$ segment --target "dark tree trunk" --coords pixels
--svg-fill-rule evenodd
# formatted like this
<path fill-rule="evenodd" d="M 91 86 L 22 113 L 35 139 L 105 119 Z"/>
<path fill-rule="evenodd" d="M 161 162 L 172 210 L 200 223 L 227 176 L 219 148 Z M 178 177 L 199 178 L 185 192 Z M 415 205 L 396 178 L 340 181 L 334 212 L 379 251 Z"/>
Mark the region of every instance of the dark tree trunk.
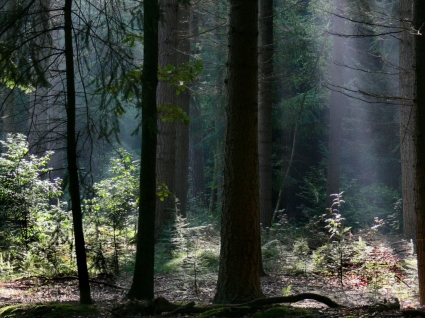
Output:
<path fill-rule="evenodd" d="M 333 10 L 337 15 L 332 15 L 333 31 L 333 43 L 332 54 L 331 75 L 332 87 L 330 100 L 329 142 L 328 147 L 329 153 L 328 162 L 327 179 L 326 208 L 330 208 L 333 202 L 332 194 L 336 194 L 340 192 L 340 168 L 342 124 L 343 113 L 343 109 L 345 98 L 338 86 L 343 86 L 344 81 L 343 72 L 343 68 L 344 42 L 345 38 L 334 34 L 341 34 L 344 30 L 345 20 L 339 16 L 344 15 L 345 3 L 343 0 L 334 0 Z"/>
<path fill-rule="evenodd" d="M 189 125 L 185 124 L 181 121 L 177 121 L 176 124 L 176 156 L 175 185 L 175 195 L 179 202 L 179 209 L 182 216 L 186 216 L 189 168 Z M 181 65 L 190 62 L 190 42 L 189 35 L 190 5 L 182 2 L 179 6 L 178 17 L 178 25 L 179 29 L 178 36 L 178 48 L 177 65 Z M 188 89 L 186 89 L 177 96 L 177 106 L 181 108 L 186 114 L 189 114 L 190 93 Z"/>
<path fill-rule="evenodd" d="M 259 96 L 258 130 L 259 136 L 259 165 L 260 187 L 260 220 L 263 227 L 271 227 L 272 215 L 272 165 L 272 114 L 273 92 L 273 40 L 273 0 L 260 0 L 259 15 Z"/>
<path fill-rule="evenodd" d="M 399 77 L 400 85 L 400 96 L 403 98 L 400 107 L 400 150 L 401 156 L 402 178 L 403 217 L 403 232 L 407 239 L 415 239 L 416 223 L 414 190 L 413 186 L 416 172 L 415 163 L 415 150 L 413 136 L 415 129 L 415 113 L 413 101 L 414 82 L 415 76 L 413 67 L 415 63 L 414 48 L 415 36 L 410 35 L 411 23 L 413 19 L 412 0 L 400 0 L 400 14 L 401 26 L 404 30 L 401 35 L 400 48 L 400 73 Z"/>
<path fill-rule="evenodd" d="M 175 207 L 175 179 L 176 153 L 175 149 L 176 145 L 176 126 L 175 122 L 166 122 L 162 120 L 161 112 L 158 117 L 157 156 L 157 164 L 156 169 L 157 177 L 157 181 L 161 183 L 164 182 L 168 188 L 173 194 L 162 201 L 157 199 L 156 214 L 156 228 L 159 232 L 162 227 L 170 223 Z M 159 2 L 162 13 L 159 25 L 159 65 L 162 67 L 169 65 L 177 66 L 178 26 L 178 0 L 160 0 Z M 168 85 L 168 81 L 159 81 L 157 89 L 157 106 L 165 105 L 169 107 L 176 107 L 177 101 L 176 88 Z"/>
<path fill-rule="evenodd" d="M 131 299 L 138 299 L 151 300 L 154 296 L 154 251 L 155 229 L 156 189 L 156 155 L 157 137 L 156 132 L 157 115 L 156 100 L 158 53 L 158 27 L 159 11 L 158 0 L 145 0 L 143 3 L 144 15 L 144 53 L 142 87 L 142 131 L 140 185 L 139 212 L 136 257 L 133 281 L 127 297 Z"/>
<path fill-rule="evenodd" d="M 73 45 L 72 6 L 72 0 L 65 0 L 64 14 L 65 24 L 64 28 L 65 48 L 66 72 L 66 104 L 67 126 L 67 154 L 69 182 L 69 192 L 71 200 L 74 233 L 80 295 L 80 303 L 85 304 L 92 304 L 91 298 L 85 246 L 82 217 L 77 159 L 76 120 L 76 101 L 75 80 L 74 76 L 75 72 L 74 67 Z"/>
<path fill-rule="evenodd" d="M 217 286 L 217 292 L 214 299 L 214 303 L 241 303 L 262 297 L 259 275 L 260 271 L 260 238 L 259 205 L 258 146 L 258 56 L 258 0 L 231 0 L 230 5 L 230 26 L 228 40 L 229 49 L 227 83 L 227 103 L 226 107 L 227 123 L 226 137 L 222 218 L 221 227 L 221 242 L 220 265 Z"/>
<path fill-rule="evenodd" d="M 416 121 L 415 128 L 414 140 L 416 160 L 416 182 L 413 186 L 415 190 L 416 233 L 419 284 L 420 300 L 420 305 L 425 305 L 425 195 L 424 197 L 425 189 L 425 124 L 425 58 L 424 54 L 425 50 L 425 37 L 420 33 L 424 32 L 425 10 L 425 1 L 421 0 L 415 0 L 413 10 L 413 28 L 419 32 L 415 37 L 415 47 L 414 54 L 416 61 L 415 69 L 414 100 L 416 103 L 415 108 L 416 112 L 415 117 Z"/>

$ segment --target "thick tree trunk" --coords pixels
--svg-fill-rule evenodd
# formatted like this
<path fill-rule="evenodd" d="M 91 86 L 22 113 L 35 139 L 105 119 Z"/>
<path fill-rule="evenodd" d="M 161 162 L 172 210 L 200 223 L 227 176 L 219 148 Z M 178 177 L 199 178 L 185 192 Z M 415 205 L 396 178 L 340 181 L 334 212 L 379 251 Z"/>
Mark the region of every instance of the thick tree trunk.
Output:
<path fill-rule="evenodd" d="M 401 26 L 404 30 L 401 35 L 400 48 L 400 73 L 399 77 L 400 87 L 400 96 L 403 98 L 400 107 L 400 145 L 402 176 L 403 219 L 403 232 L 407 239 L 415 239 L 416 225 L 414 189 L 414 181 L 416 172 L 415 163 L 415 150 L 413 136 L 415 129 L 416 120 L 413 99 L 413 95 L 415 79 L 414 68 L 415 61 L 414 52 L 414 44 L 416 37 L 409 32 L 412 26 L 411 22 L 413 19 L 412 0 L 400 0 L 400 14 Z"/>
<path fill-rule="evenodd" d="M 157 199 L 156 212 L 156 228 L 159 232 L 162 227 L 168 224 L 172 219 L 173 212 L 175 208 L 175 177 L 176 155 L 175 146 L 176 148 L 176 126 L 175 122 L 166 122 L 162 120 L 162 114 L 159 112 L 158 121 L 157 152 L 157 165 L 156 167 L 157 181 L 161 183 L 164 182 L 168 188 L 173 194 L 163 201 Z M 177 66 L 178 24 L 178 0 L 160 0 L 159 2 L 162 13 L 159 25 L 159 65 L 162 67 L 169 65 Z M 157 89 L 157 106 L 165 105 L 174 108 L 177 104 L 176 88 L 168 85 L 168 81 L 159 81 Z"/>
<path fill-rule="evenodd" d="M 226 107 L 227 125 L 225 148 L 225 158 L 223 200 L 221 231 L 221 242 L 220 265 L 217 286 L 217 292 L 214 299 L 214 303 L 235 303 L 247 301 L 262 297 L 259 275 L 260 271 L 260 235 L 259 210 L 258 144 L 258 45 L 257 41 L 258 29 L 258 0 L 231 0 L 230 5 L 230 25 L 228 41 L 229 52 L 227 81 L 227 103 Z"/>
<path fill-rule="evenodd" d="M 142 131 L 140 185 L 139 213 L 136 258 L 132 285 L 127 296 L 131 299 L 137 299 L 152 300 L 154 296 L 154 255 L 155 233 L 156 186 L 156 151 L 157 141 L 156 130 L 157 116 L 156 99 L 158 52 L 158 27 L 159 11 L 158 0 L 146 0 L 143 2 L 144 14 L 144 55 L 143 70 L 144 76 L 142 80 Z"/>
<path fill-rule="evenodd" d="M 73 44 L 72 7 L 72 0 L 65 0 L 64 14 L 65 24 L 64 28 L 65 46 L 66 78 L 66 103 L 67 125 L 67 155 L 68 165 L 69 187 L 73 220 L 73 224 L 78 273 L 80 297 L 80 303 L 85 304 L 91 304 L 92 302 L 90 291 L 89 279 L 87 266 L 82 217 L 77 159 L 76 120 L 76 101 L 75 80 L 74 76 L 75 72 L 74 67 Z"/>
<path fill-rule="evenodd" d="M 179 209 L 182 216 L 186 217 L 189 168 L 189 125 L 185 124 L 181 121 L 177 121 L 176 124 L 176 149 L 175 188 L 175 195 L 179 202 Z M 182 2 L 179 6 L 178 17 L 178 25 L 179 29 L 178 34 L 178 46 L 177 65 L 181 65 L 190 62 L 190 42 L 189 35 L 190 5 Z M 186 114 L 189 114 L 190 92 L 187 88 L 177 96 L 177 106 L 181 108 Z"/>
<path fill-rule="evenodd" d="M 273 44 L 273 0 L 260 0 L 259 15 L 259 96 L 258 130 L 259 138 L 259 165 L 260 187 L 260 219 L 262 226 L 267 227 L 271 226 L 273 208 L 272 207 L 272 127 L 273 79 L 273 53 L 274 49 Z"/>
<path fill-rule="evenodd" d="M 333 43 L 332 54 L 331 75 L 332 87 L 330 101 L 329 141 L 328 148 L 329 151 L 328 160 L 326 204 L 326 208 L 331 207 L 333 200 L 332 194 L 340 193 L 340 166 L 342 125 L 343 111 L 345 96 L 340 93 L 341 89 L 340 86 L 344 86 L 343 68 L 344 42 L 345 38 L 337 35 L 344 32 L 345 20 L 339 16 L 344 15 L 345 0 L 334 0 L 333 5 L 334 11 L 337 15 L 332 15 L 333 31 Z"/>
<path fill-rule="evenodd" d="M 413 24 L 414 28 L 417 32 L 414 52 L 416 61 L 415 70 L 414 101 L 416 101 L 415 110 L 415 117 L 416 121 L 414 138 L 416 161 L 416 183 L 413 185 L 415 190 L 416 233 L 419 284 L 420 300 L 420 305 L 425 305 L 425 195 L 425 124 L 425 58 L 424 54 L 425 50 L 425 38 L 422 34 L 424 28 L 425 14 L 425 1 L 421 0 L 415 0 L 413 11 Z"/>

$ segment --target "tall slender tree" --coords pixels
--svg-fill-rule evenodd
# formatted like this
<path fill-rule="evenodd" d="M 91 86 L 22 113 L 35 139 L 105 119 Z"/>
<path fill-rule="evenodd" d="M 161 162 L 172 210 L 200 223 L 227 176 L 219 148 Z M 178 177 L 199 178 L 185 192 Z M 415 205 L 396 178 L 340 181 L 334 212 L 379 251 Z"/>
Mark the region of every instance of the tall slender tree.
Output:
<path fill-rule="evenodd" d="M 425 306 L 425 195 L 425 124 L 424 126 L 425 118 L 425 57 L 423 53 L 425 50 L 425 38 L 423 34 L 425 22 L 425 2 L 420 0 L 415 0 L 413 3 L 413 29 L 417 30 L 415 35 L 411 34 L 411 36 L 415 36 L 414 47 L 415 66 L 414 69 L 415 76 L 414 83 L 414 117 L 415 121 L 414 132 L 415 161 L 416 165 L 416 179 L 413 185 L 415 192 L 416 232 L 418 271 L 420 299 L 420 304 Z"/>
<path fill-rule="evenodd" d="M 416 226 L 414 187 L 413 186 L 416 172 L 415 167 L 414 126 L 416 122 L 413 100 L 415 78 L 414 67 L 415 60 L 414 53 L 414 48 L 416 37 L 410 33 L 413 16 L 413 8 L 411 0 L 400 0 L 400 25 L 403 31 L 401 34 L 399 61 L 400 71 L 399 80 L 401 101 L 400 110 L 400 145 L 402 176 L 403 219 L 403 232 L 406 237 L 410 239 L 414 239 Z"/>
<path fill-rule="evenodd" d="M 231 0 L 229 9 L 228 58 L 226 117 L 227 121 L 225 148 L 225 160 L 222 217 L 221 226 L 221 242 L 220 263 L 217 286 L 217 292 L 214 299 L 214 303 L 238 303 L 255 299 L 262 296 L 259 276 L 260 272 L 260 238 L 259 205 L 258 146 L 258 33 L 258 0 Z"/>
<path fill-rule="evenodd" d="M 345 0 L 333 0 L 334 13 L 332 17 L 332 21 L 333 39 L 331 73 L 332 88 L 330 98 L 330 103 L 329 110 L 330 114 L 329 127 L 328 161 L 326 199 L 326 208 L 331 207 L 333 200 L 332 194 L 337 194 L 340 190 L 340 178 L 341 146 L 342 126 L 343 110 L 345 97 L 341 92 L 344 81 L 343 72 L 344 42 L 345 38 L 341 34 L 343 33 L 345 24 L 344 13 L 346 6 Z"/>
<path fill-rule="evenodd" d="M 71 199 L 75 245 L 78 273 L 80 300 L 81 304 L 90 304 L 92 303 L 86 257 L 86 253 L 83 228 L 80 192 L 79 176 L 77 158 L 76 120 L 76 100 L 74 58 L 73 38 L 72 11 L 73 0 L 65 0 L 64 13 L 64 27 L 65 49 L 66 77 L 66 103 L 67 125 L 67 154 L 69 185 L 69 191 Z"/>
<path fill-rule="evenodd" d="M 157 114 L 156 93 L 158 78 L 158 31 L 159 9 L 158 0 L 145 0 L 143 3 L 144 15 L 144 53 L 142 87 L 142 133 L 141 156 L 139 212 L 136 259 L 132 284 L 127 296 L 131 299 L 142 299 L 151 300 L 154 296 L 154 251 L 155 229 L 156 189 L 156 172 L 157 123 Z"/>

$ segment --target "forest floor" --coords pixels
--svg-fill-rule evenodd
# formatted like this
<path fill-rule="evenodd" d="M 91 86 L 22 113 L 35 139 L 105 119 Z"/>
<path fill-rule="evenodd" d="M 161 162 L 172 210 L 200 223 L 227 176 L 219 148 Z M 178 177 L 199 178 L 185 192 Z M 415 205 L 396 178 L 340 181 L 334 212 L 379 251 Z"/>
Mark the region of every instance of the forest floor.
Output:
<path fill-rule="evenodd" d="M 267 317 L 407 317 L 425 317 L 425 312 L 413 311 L 419 307 L 414 274 L 404 274 L 403 278 L 395 276 L 395 281 L 391 284 L 380 284 L 377 279 L 375 284 L 366 284 L 357 273 L 345 273 L 342 280 L 338 277 L 318 275 L 312 272 L 299 273 L 274 273 L 261 279 L 263 292 L 266 297 L 294 295 L 302 293 L 316 293 L 330 298 L 344 307 L 336 308 L 330 308 L 319 302 L 312 300 L 305 300 L 285 305 L 284 312 L 270 313 Z M 86 313 L 72 311 L 65 315 L 51 316 L 44 313 L 17 311 L 16 315 L 11 314 L 12 310 L 6 311 L 7 306 L 26 304 L 71 304 L 76 307 L 78 296 L 77 280 L 73 277 L 60 277 L 53 279 L 46 279 L 39 277 L 28 278 L 0 283 L 0 317 L 136 317 L 141 315 L 128 315 L 125 311 L 119 312 L 114 316 L 112 312 L 117 306 L 127 303 L 123 299 L 131 283 L 131 274 L 124 274 L 114 281 L 104 281 L 99 278 L 93 281 L 91 285 L 93 298 L 97 312 L 90 311 Z M 156 296 L 160 296 L 174 303 L 196 302 L 196 306 L 203 306 L 210 305 L 215 292 L 216 274 L 190 274 L 181 272 L 175 274 L 157 275 L 155 279 L 155 288 Z M 385 239 L 381 238 L 372 244 L 381 245 L 381 249 L 386 257 L 414 258 L 406 243 L 399 244 L 398 238 Z M 266 317 L 265 315 L 246 313 L 243 317 Z M 400 309 L 388 306 L 394 303 L 395 299 L 400 303 Z M 187 315 L 181 314 L 181 317 L 193 317 L 197 315 Z M 262 313 L 272 306 L 261 308 Z M 382 273 L 376 272 L 377 277 Z M 49 307 L 52 312 L 56 309 Z M 283 304 L 276 305 L 280 308 Z"/>

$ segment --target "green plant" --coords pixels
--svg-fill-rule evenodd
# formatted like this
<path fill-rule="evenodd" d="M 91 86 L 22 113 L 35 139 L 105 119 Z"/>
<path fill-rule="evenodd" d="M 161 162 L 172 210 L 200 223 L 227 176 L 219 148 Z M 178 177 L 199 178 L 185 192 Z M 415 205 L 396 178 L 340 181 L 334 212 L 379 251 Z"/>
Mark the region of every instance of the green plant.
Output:
<path fill-rule="evenodd" d="M 93 185 L 94 197 L 89 200 L 85 200 L 85 210 L 86 212 L 85 223 L 87 231 L 87 239 L 88 251 L 90 252 L 93 266 L 95 270 L 105 273 L 109 272 L 109 267 L 113 268 L 113 273 L 118 274 L 120 267 L 120 254 L 121 246 L 127 245 L 132 226 L 137 210 L 137 200 L 139 188 L 138 174 L 139 168 L 138 162 L 132 160 L 129 153 L 123 149 L 118 149 L 118 157 L 110 158 L 110 165 L 108 177 Z"/>

